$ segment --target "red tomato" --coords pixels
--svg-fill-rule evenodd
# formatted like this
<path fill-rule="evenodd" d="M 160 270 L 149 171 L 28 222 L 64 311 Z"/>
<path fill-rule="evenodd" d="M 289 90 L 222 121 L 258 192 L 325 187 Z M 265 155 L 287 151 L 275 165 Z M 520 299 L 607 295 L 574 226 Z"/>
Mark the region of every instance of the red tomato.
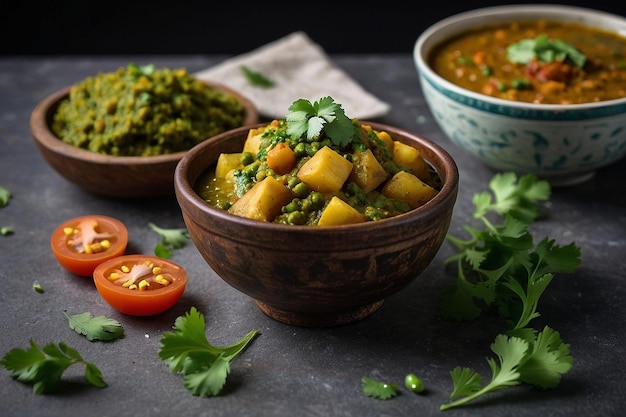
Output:
<path fill-rule="evenodd" d="M 160 257 L 136 254 L 138 255 L 125 255 L 104 262 L 96 267 L 93 276 L 97 290 L 106 302 L 114 308 L 123 313 L 138 316 L 148 316 L 163 312 L 175 305 L 181 297 L 185 289 L 187 280 L 186 271 L 181 266 Z"/>
<path fill-rule="evenodd" d="M 128 231 L 124 224 L 118 220 L 110 217 L 99 215 L 89 215 L 78 217 L 68 220 L 55 229 L 51 237 L 51 245 L 52 251 L 58 262 L 66 269 L 78 275 L 85 276 L 91 276 L 96 266 L 107 260 L 124 254 L 128 241 Z"/>

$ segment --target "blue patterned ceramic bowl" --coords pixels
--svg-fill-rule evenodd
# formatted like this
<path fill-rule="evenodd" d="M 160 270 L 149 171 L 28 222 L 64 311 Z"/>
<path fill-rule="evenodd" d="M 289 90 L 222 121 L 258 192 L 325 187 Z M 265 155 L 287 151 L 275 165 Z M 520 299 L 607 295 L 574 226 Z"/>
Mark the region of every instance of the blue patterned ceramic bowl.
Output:
<path fill-rule="evenodd" d="M 561 5 L 512 5 L 483 8 L 451 16 L 433 25 L 421 34 L 416 42 L 413 54 L 423 94 L 432 114 L 442 130 L 454 143 L 496 170 L 531 173 L 548 180 L 555 186 L 576 184 L 591 178 L 597 170 L 618 160 L 626 155 L 626 98 L 586 104 L 557 105 L 514 102 L 472 92 L 445 80 L 427 66 L 427 57 L 434 46 L 451 36 L 474 27 L 515 19 L 536 18 L 570 20 L 626 34 L 626 21 L 624 17 L 593 10 Z"/>

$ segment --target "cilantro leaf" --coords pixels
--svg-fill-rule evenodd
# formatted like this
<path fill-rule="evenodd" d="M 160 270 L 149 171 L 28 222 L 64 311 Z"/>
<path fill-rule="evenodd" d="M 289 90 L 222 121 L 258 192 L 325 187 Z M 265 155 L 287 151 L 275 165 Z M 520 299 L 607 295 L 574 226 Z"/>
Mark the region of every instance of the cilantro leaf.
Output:
<path fill-rule="evenodd" d="M 161 360 L 167 363 L 172 372 L 182 373 L 184 377 L 184 386 L 195 396 L 202 396 L 206 397 L 218 395 L 225 384 L 227 376 L 230 370 L 230 361 L 242 352 L 259 332 L 255 330 L 251 331 L 239 341 L 232 345 L 224 347 L 216 347 L 208 342 L 205 332 L 205 323 L 204 316 L 193 306 L 188 313 L 177 318 L 174 325 L 174 332 L 166 332 L 161 339 L 161 347 L 158 354 Z"/>
<path fill-rule="evenodd" d="M 185 246 L 190 238 L 187 228 L 178 228 L 168 229 L 162 228 L 153 223 L 147 224 L 150 228 L 161 236 L 161 240 L 155 247 L 154 252 L 156 256 L 167 259 L 171 258 L 172 254 L 172 250 L 181 248 Z"/>
<path fill-rule="evenodd" d="M 453 401 L 440 405 L 440 410 L 445 410 L 463 405 L 477 398 L 500 389 L 525 383 L 541 388 L 554 388 L 560 380 L 561 375 L 570 370 L 572 363 L 572 359 L 569 353 L 569 346 L 563 343 L 558 333 L 546 326 L 533 340 L 528 340 L 515 336 L 497 335 L 491 349 L 497 356 L 498 361 L 492 358 L 486 358 L 492 373 L 490 381 L 485 385 L 481 387 L 481 376 L 467 368 L 456 368 L 451 374 L 454 388 L 450 397 Z"/>
<path fill-rule="evenodd" d="M 101 371 L 93 364 L 85 361 L 77 351 L 62 342 L 57 345 L 50 343 L 41 348 L 31 339 L 30 348 L 26 349 L 13 348 L 0 360 L 0 364 L 10 371 L 13 378 L 21 382 L 33 385 L 33 393 L 38 394 L 44 394 L 52 392 L 58 387 L 63 374 L 71 365 L 80 364 L 85 365 L 85 378 L 90 384 L 100 388 L 106 387 Z"/>
<path fill-rule="evenodd" d="M 306 134 L 306 139 L 310 141 L 324 134 L 336 145 L 341 146 L 346 146 L 358 137 L 359 130 L 352 120 L 346 116 L 341 104 L 335 102 L 332 97 L 326 96 L 313 103 L 305 99 L 299 99 L 293 102 L 289 108 L 290 112 L 286 117 L 287 127 L 286 133 L 293 138 L 300 138 Z"/>
<path fill-rule="evenodd" d="M 533 39 L 527 38 L 512 44 L 507 47 L 507 59 L 512 62 L 525 64 L 536 58 L 540 61 L 550 63 L 557 60 L 563 62 L 568 60 L 581 69 L 586 61 L 586 56 L 572 45 L 560 39 L 551 39 L 545 34 L 541 34 Z"/>
<path fill-rule="evenodd" d="M 556 244 L 554 239 L 546 238 L 535 246 L 534 239 L 528 227 L 541 215 L 537 204 L 548 199 L 551 191 L 548 183 L 530 174 L 517 178 L 516 173 L 497 173 L 489 183 L 489 191 L 476 193 L 473 198 L 475 209 L 472 217 L 484 225 L 483 230 L 468 225 L 463 228 L 470 235 L 466 240 L 450 235 L 446 238 L 458 249 L 458 253 L 443 261 L 446 266 L 456 265 L 457 281 L 444 295 L 442 313 L 444 317 L 459 320 L 471 320 L 494 304 L 502 317 L 508 318 L 511 325 L 510 334 L 527 326 L 531 320 L 539 316 L 537 310 L 538 300 L 556 272 L 572 273 L 580 264 L 580 250 L 573 242 L 563 247 Z M 494 216 L 501 222 L 496 224 Z"/>
<path fill-rule="evenodd" d="M 41 294 L 45 292 L 43 288 L 40 283 L 36 280 L 33 283 L 33 290 L 36 292 Z"/>
<path fill-rule="evenodd" d="M 0 208 L 8 205 L 10 200 L 12 196 L 11 192 L 6 188 L 2 186 L 0 186 Z"/>
<path fill-rule="evenodd" d="M 362 378 L 362 388 L 363 392 L 366 396 L 378 399 L 385 400 L 389 399 L 397 395 L 398 385 L 381 382 L 364 376 Z"/>
<path fill-rule="evenodd" d="M 264 75 L 262 73 L 251 70 L 248 66 L 242 65 L 240 69 L 248 81 L 254 86 L 265 88 L 270 88 L 275 86 L 275 82 L 268 78 Z"/>
<path fill-rule="evenodd" d="M 80 334 L 85 336 L 90 341 L 94 341 L 98 340 L 105 341 L 122 338 L 124 334 L 124 330 L 122 326 L 118 321 L 101 316 L 94 317 L 90 312 L 86 312 L 69 316 L 65 310 L 64 314 L 68 319 L 70 328 Z"/>
<path fill-rule="evenodd" d="M 532 345 L 532 350 L 528 352 L 524 360 L 518 368 L 520 375 L 520 379 L 524 382 L 543 389 L 554 388 L 559 384 L 562 375 L 570 370 L 573 364 L 573 360 L 570 354 L 570 349 L 569 345 L 563 342 L 559 333 L 547 326 L 545 326 L 543 331 L 537 334 L 535 342 Z"/>

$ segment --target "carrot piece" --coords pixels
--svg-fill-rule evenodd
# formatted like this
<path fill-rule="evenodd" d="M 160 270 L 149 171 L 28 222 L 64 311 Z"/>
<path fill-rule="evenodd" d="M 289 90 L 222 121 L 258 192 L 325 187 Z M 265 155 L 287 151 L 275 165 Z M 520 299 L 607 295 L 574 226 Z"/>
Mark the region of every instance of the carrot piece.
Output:
<path fill-rule="evenodd" d="M 268 152 L 267 157 L 267 164 L 273 171 L 280 175 L 288 173 L 295 167 L 296 161 L 296 156 L 292 149 L 288 146 L 281 142 Z"/>

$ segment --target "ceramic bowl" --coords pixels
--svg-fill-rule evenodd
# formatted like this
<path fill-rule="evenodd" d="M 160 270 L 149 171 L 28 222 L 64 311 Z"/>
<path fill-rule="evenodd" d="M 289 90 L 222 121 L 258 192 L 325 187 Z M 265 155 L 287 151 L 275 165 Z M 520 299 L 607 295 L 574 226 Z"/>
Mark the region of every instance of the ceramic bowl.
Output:
<path fill-rule="evenodd" d="M 440 176 L 443 186 L 437 195 L 424 205 L 405 214 L 379 221 L 339 226 L 297 226 L 263 222 L 233 215 L 207 204 L 193 188 L 200 175 L 214 166 L 220 153 L 233 153 L 241 150 L 249 129 L 241 128 L 226 132 L 196 146 L 183 157 L 175 171 L 175 192 L 190 237 L 200 253 L 215 273 L 231 286 L 252 298 L 265 314 L 287 324 L 311 327 L 333 326 L 362 319 L 377 310 L 386 298 L 407 286 L 428 266 L 443 242 L 448 229 L 457 195 L 459 179 L 456 163 L 444 149 L 422 136 L 398 128 L 364 121 L 375 129 L 387 131 L 394 139 L 417 148 Z"/>
<path fill-rule="evenodd" d="M 43 158 L 56 172 L 69 181 L 91 193 L 107 197 L 122 198 L 140 198 L 174 195 L 173 179 L 174 171 L 185 152 L 178 152 L 167 155 L 149 156 L 114 156 L 96 153 L 73 146 L 60 140 L 50 129 L 50 123 L 61 101 L 69 96 L 70 86 L 53 93 L 41 101 L 31 113 L 30 124 L 31 134 Z M 236 97 L 243 105 L 245 112 L 243 125 L 256 124 L 259 120 L 258 110 L 251 101 L 239 93 L 218 83 L 205 82 L 214 88 Z"/>
<path fill-rule="evenodd" d="M 538 5 L 532 4 L 488 7 L 457 14 L 444 19 L 427 28 L 418 38 L 414 46 L 413 56 L 423 94 L 433 116 L 445 134 L 457 145 L 495 170 L 534 174 L 551 182 L 554 187 L 577 184 L 591 178 L 597 170 L 618 160 L 626 154 L 626 97 L 602 102 L 562 105 L 524 103 L 501 99 L 469 91 L 445 80 L 434 72 L 428 63 L 428 58 L 435 46 L 453 36 L 469 29 L 510 20 L 547 19 L 573 21 L 626 35 L 626 18 L 599 11 L 563 5 Z"/>

